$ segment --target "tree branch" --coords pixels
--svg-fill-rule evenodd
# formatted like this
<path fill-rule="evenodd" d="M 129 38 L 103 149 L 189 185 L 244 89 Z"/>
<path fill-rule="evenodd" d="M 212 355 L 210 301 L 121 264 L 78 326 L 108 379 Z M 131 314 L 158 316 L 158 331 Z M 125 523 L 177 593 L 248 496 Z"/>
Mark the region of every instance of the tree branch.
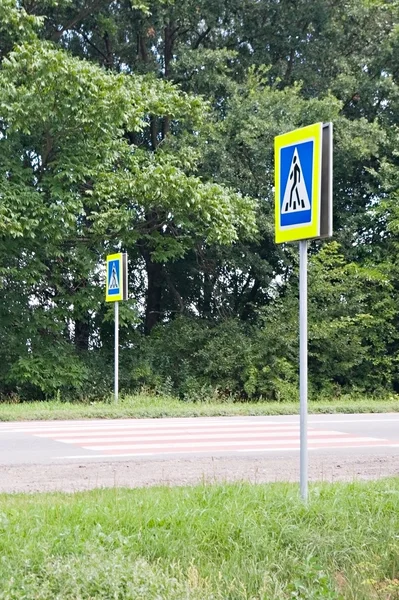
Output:
<path fill-rule="evenodd" d="M 91 4 L 84 9 L 64 25 L 63 25 L 61 29 L 57 29 L 51 37 L 52 41 L 58 42 L 64 32 L 72 28 L 87 17 L 93 12 L 97 10 L 101 6 L 105 0 L 94 0 Z M 111 0 L 106 0 L 107 4 L 111 4 Z"/>
<path fill-rule="evenodd" d="M 81 32 L 79 32 L 79 33 L 87 44 L 89 45 L 105 59 L 103 60 L 107 60 L 107 56 L 87 37 L 87 35 Z"/>
<path fill-rule="evenodd" d="M 193 46 L 193 49 L 197 50 L 199 46 L 209 34 L 211 31 L 212 29 L 209 25 L 208 27 L 204 32 L 200 34 L 197 40 Z"/>

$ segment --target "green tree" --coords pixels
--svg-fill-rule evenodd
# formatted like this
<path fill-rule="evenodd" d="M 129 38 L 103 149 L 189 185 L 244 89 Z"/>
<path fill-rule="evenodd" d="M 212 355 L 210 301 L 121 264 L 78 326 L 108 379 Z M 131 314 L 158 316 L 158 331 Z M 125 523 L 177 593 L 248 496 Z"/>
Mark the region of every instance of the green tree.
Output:
<path fill-rule="evenodd" d="M 394 144 L 390 128 L 397 93 L 396 72 L 398 3 L 380 1 L 281 0 L 211 2 L 186 0 L 181 2 L 153 0 L 147 3 L 61 2 L 50 6 L 45 1 L 26 8 L 36 14 L 47 13 L 43 35 L 61 44 L 73 52 L 117 71 L 148 73 L 179 83 L 185 91 L 203 94 L 212 104 L 215 116 L 208 131 L 208 140 L 200 151 L 200 176 L 228 184 L 242 193 L 249 194 L 259 202 L 258 225 L 261 233 L 256 244 L 245 242 L 228 252 L 198 245 L 185 258 L 164 265 L 151 259 L 151 250 L 143 246 L 141 261 L 145 262 L 146 272 L 137 279 L 156 283 L 152 302 L 147 303 L 147 313 L 166 315 L 190 310 L 193 298 L 198 311 L 202 305 L 207 315 L 222 313 L 221 304 L 232 304 L 226 312 L 248 316 L 251 312 L 248 306 L 266 301 L 273 274 L 286 272 L 284 255 L 272 246 L 272 157 L 273 135 L 321 118 L 335 121 L 335 230 L 345 251 L 351 259 L 362 260 L 379 233 L 374 231 L 372 213 L 369 209 L 378 195 L 378 186 L 372 174 L 386 155 L 391 161 Z M 170 117 L 151 118 L 142 143 L 147 150 L 154 153 L 170 128 Z M 232 285 L 225 285 L 226 268 Z M 187 277 L 196 283 L 187 289 Z M 156 323 L 147 320 L 147 331 Z M 148 222 L 155 222 L 153 213 Z"/>
<path fill-rule="evenodd" d="M 127 139 L 131 132 L 139 135 L 147 127 L 150 115 L 168 115 L 176 128 L 200 127 L 207 108 L 201 101 L 178 91 L 171 84 L 150 78 L 108 73 L 95 65 L 72 57 L 46 43 L 22 44 L 3 61 L 0 77 L 0 98 L 2 135 L 0 141 L 2 238 L 0 251 L 3 276 L 2 303 L 9 317 L 2 321 L 4 345 L 13 380 L 48 381 L 37 385 L 46 391 L 58 388 L 62 370 L 65 385 L 74 383 L 74 369 L 57 368 L 60 356 L 70 360 L 65 344 L 73 344 L 76 351 L 87 351 L 91 344 L 105 345 L 106 339 L 96 337 L 104 315 L 101 265 L 106 252 L 116 247 L 130 247 L 145 243 L 160 262 L 177 255 L 182 256 L 197 238 L 231 244 L 241 232 L 252 233 L 255 225 L 251 201 L 217 184 L 203 183 L 195 174 L 195 154 L 186 143 L 184 156 L 166 145 L 157 155 L 145 153 Z M 12 329 L 19 314 L 26 317 L 18 323 L 18 345 L 10 343 L 16 332 Z M 52 382 L 34 372 L 51 372 L 51 360 L 54 368 Z M 148 228 L 148 215 L 157 212 L 154 227 Z"/>
<path fill-rule="evenodd" d="M 106 0 L 14 2 L 5 0 L 0 4 L 0 60 L 7 56 L 13 44 L 29 41 L 35 33 L 82 60 L 86 69 L 69 90 L 65 81 L 58 105 L 57 77 L 63 82 L 62 67 L 50 84 L 45 69 L 27 61 L 23 68 L 5 63 L 3 132 L 3 184 L 9 193 L 13 172 L 15 201 L 1 207 L 6 231 L 4 256 L 24 256 L 19 265 L 3 262 L 5 273 L 13 267 L 21 288 L 15 294 L 15 316 L 20 302 L 26 309 L 26 319 L 49 317 L 48 329 L 57 323 L 59 339 L 83 351 L 90 342 L 106 346 L 111 330 L 101 298 L 98 262 L 103 253 L 122 246 L 130 253 L 131 289 L 141 308 L 146 333 L 179 314 L 202 317 L 205 329 L 215 326 L 223 340 L 231 322 L 233 340 L 246 335 L 258 349 L 256 330 L 266 331 L 278 365 L 262 372 L 261 357 L 269 367 L 275 360 L 259 351 L 259 358 L 244 364 L 235 389 L 259 394 L 276 387 L 273 372 L 289 386 L 295 380 L 294 363 L 296 304 L 295 245 L 276 247 L 273 240 L 273 136 L 318 120 L 334 120 L 334 230 L 343 258 L 329 258 L 320 242 L 311 243 L 311 256 L 327 262 L 341 292 L 346 285 L 346 306 L 362 306 L 361 314 L 374 316 L 349 322 L 360 362 L 355 364 L 346 353 L 346 372 L 326 334 L 333 319 L 337 346 L 342 340 L 333 307 L 318 325 L 323 361 L 340 365 L 341 379 L 315 360 L 312 368 L 319 386 L 328 386 L 328 372 L 339 385 L 349 385 L 349 379 L 370 381 L 366 357 L 385 352 L 394 362 L 397 338 L 386 333 L 368 338 L 364 329 L 376 320 L 371 305 L 378 297 L 359 297 L 356 286 L 350 284 L 350 272 L 362 290 L 369 274 L 383 306 L 390 306 L 391 297 L 396 297 L 396 227 L 398 92 L 398 2 L 381 0 L 273 0 L 183 1 L 157 0 L 111 3 Z M 55 197 L 47 218 L 54 231 L 46 240 L 35 208 L 38 196 L 46 208 Z M 54 123 L 59 125 L 54 139 L 67 133 L 61 154 L 46 156 L 46 143 L 51 149 Z M 97 81 L 98 74 L 114 84 L 90 86 L 88 118 L 84 121 L 86 78 Z M 40 274 L 40 294 L 25 283 L 34 267 Z M 56 304 L 48 291 L 52 280 L 62 289 Z M 59 266 L 51 260 L 51 278 L 42 242 L 50 257 L 63 253 Z M 331 303 L 340 305 L 332 285 L 325 281 Z M 217 373 L 198 360 L 214 385 Z M 136 311 L 126 309 L 125 322 L 136 323 Z M 92 311 L 92 287 L 97 287 L 98 303 Z M 100 112 L 106 113 L 104 139 L 101 134 Z M 389 326 L 397 323 L 383 307 L 382 312 Z M 217 332 L 212 344 L 202 340 L 209 351 L 217 346 Z M 286 327 L 274 319 L 283 309 Z M 224 381 L 237 378 L 227 366 Z M 254 237 L 253 204 L 259 232 Z M 386 383 L 389 387 L 393 367 L 388 366 Z M 95 64 L 103 66 L 102 71 L 89 71 Z M 273 335 L 277 326 L 280 332 L 279 344 Z M 47 85 L 54 105 L 47 103 Z M 13 99 L 13 94 L 22 95 L 20 104 Z M 58 222 L 66 223 L 60 237 Z M 57 304 L 59 321 L 52 319 Z M 12 122 L 19 123 L 11 138 Z M 23 335 L 20 346 L 27 352 Z"/>

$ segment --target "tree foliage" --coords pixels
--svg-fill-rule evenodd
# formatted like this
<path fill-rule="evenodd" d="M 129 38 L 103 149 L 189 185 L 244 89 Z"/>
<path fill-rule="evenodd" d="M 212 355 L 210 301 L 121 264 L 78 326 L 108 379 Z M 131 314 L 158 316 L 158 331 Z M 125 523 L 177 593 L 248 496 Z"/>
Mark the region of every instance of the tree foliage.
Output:
<path fill-rule="evenodd" d="M 334 244 L 312 242 L 310 280 L 310 369 L 314 393 L 354 388 L 371 392 L 398 387 L 397 373 L 398 211 L 398 109 L 399 3 L 380 0 L 261 0 L 199 0 L 129 0 L 113 3 L 103 0 L 22 1 L 0 0 L 0 319 L 1 355 L 0 382 L 3 393 L 17 393 L 30 397 L 40 394 L 105 394 L 110 389 L 109 354 L 112 343 L 112 311 L 103 302 L 104 255 L 118 249 L 128 251 L 130 301 L 121 307 L 123 386 L 126 390 L 142 385 L 200 396 L 212 389 L 244 396 L 278 398 L 295 393 L 297 376 L 297 259 L 294 245 L 276 247 L 273 240 L 273 140 L 276 135 L 316 121 L 334 121 Z"/>

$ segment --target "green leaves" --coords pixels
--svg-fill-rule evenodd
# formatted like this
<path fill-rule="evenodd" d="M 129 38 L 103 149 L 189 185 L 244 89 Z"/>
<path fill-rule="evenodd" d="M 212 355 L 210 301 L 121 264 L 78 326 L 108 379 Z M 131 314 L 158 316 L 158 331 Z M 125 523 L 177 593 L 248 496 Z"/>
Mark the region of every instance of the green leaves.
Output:
<path fill-rule="evenodd" d="M 256 353 L 242 367 L 237 387 L 249 394 L 285 395 L 295 388 L 296 324 L 296 253 L 292 247 L 276 247 L 273 240 L 274 174 L 273 140 L 276 135 L 316 121 L 334 121 L 334 230 L 341 247 L 312 245 L 310 293 L 316 326 L 312 331 L 312 368 L 321 387 L 332 377 L 347 386 L 350 379 L 382 382 L 382 378 L 363 377 L 366 370 L 387 369 L 386 382 L 392 382 L 397 347 L 395 311 L 391 301 L 398 296 L 397 235 L 399 228 L 397 158 L 399 100 L 397 64 L 399 59 L 398 2 L 301 0 L 294 12 L 289 2 L 161 0 L 130 0 L 126 4 L 100 3 L 96 8 L 76 0 L 42 0 L 21 6 L 13 0 L 0 0 L 0 284 L 4 309 L 0 329 L 5 372 L 21 358 L 26 374 L 50 340 L 58 348 L 88 355 L 108 347 L 112 329 L 103 301 L 103 260 L 106 252 L 128 250 L 131 268 L 130 291 L 143 315 L 145 332 L 178 313 L 196 315 L 219 324 L 226 317 L 249 326 Z M 136 333 L 136 309 L 128 309 L 122 336 L 128 347 Z M 270 350 L 264 354 L 259 349 L 267 338 Z M 46 393 L 44 379 L 37 388 Z"/>
<path fill-rule="evenodd" d="M 181 239 L 183 250 L 193 245 L 196 238 L 203 238 L 209 242 L 230 243 L 238 239 L 238 234 L 252 235 L 256 230 L 253 201 L 217 184 L 204 183 L 197 177 L 186 174 L 184 165 L 175 156 L 163 151 L 151 156 L 146 153 L 127 150 L 121 160 L 125 168 L 105 174 L 94 191 L 96 198 L 107 197 L 109 209 L 96 214 L 93 218 L 95 229 L 109 233 L 113 226 L 119 229 L 120 235 L 129 228 L 134 230 L 133 235 L 150 237 L 154 259 L 164 261 L 183 254 L 175 242 Z M 153 221 L 149 223 L 146 214 L 153 212 Z"/>
<path fill-rule="evenodd" d="M 35 38 L 35 33 L 43 22 L 43 18 L 28 14 L 25 9 L 20 7 L 19 3 L 14 0 L 0 0 L 0 60 L 11 50 L 15 43 L 31 40 Z"/>
<path fill-rule="evenodd" d="M 102 262 L 109 247 L 142 245 L 152 261 L 164 262 L 183 256 L 199 242 L 231 244 L 241 235 L 250 236 L 256 231 L 253 201 L 219 184 L 204 182 L 196 175 L 198 156 L 195 146 L 209 109 L 206 102 L 180 91 L 169 82 L 157 80 L 150 76 L 134 76 L 123 73 L 116 74 L 74 57 L 50 43 L 36 40 L 17 46 L 3 62 L 0 74 L 0 106 L 2 133 L 0 140 L 0 264 L 9 268 L 4 275 L 2 298 L 8 316 L 3 322 L 3 349 L 11 339 L 9 327 L 22 305 L 18 337 L 3 360 L 10 370 L 8 385 L 29 385 L 45 396 L 57 390 L 81 390 L 87 374 L 80 353 L 106 344 L 109 327 L 103 305 Z M 154 123 L 166 118 L 175 138 L 173 143 L 153 131 Z M 150 128 L 155 138 L 153 152 L 140 148 Z M 136 310 L 126 312 L 126 325 L 134 323 L 138 314 Z"/>

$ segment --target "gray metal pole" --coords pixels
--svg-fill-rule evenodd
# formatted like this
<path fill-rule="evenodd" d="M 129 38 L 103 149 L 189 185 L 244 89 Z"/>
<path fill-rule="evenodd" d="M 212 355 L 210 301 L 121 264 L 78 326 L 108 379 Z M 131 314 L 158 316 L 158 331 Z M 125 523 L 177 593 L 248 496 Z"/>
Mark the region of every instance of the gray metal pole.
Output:
<path fill-rule="evenodd" d="M 115 308 L 115 313 L 114 317 L 115 323 L 115 334 L 114 338 L 115 342 L 114 365 L 114 401 L 118 402 L 119 365 L 119 302 L 116 301 L 114 304 Z"/>
<path fill-rule="evenodd" d="M 300 290 L 299 294 L 300 304 L 300 490 L 302 499 L 306 502 L 308 497 L 308 474 L 307 421 L 308 379 L 308 349 L 307 312 L 307 256 L 308 242 L 305 240 L 299 242 L 300 268 L 300 279 L 299 284 Z"/>

